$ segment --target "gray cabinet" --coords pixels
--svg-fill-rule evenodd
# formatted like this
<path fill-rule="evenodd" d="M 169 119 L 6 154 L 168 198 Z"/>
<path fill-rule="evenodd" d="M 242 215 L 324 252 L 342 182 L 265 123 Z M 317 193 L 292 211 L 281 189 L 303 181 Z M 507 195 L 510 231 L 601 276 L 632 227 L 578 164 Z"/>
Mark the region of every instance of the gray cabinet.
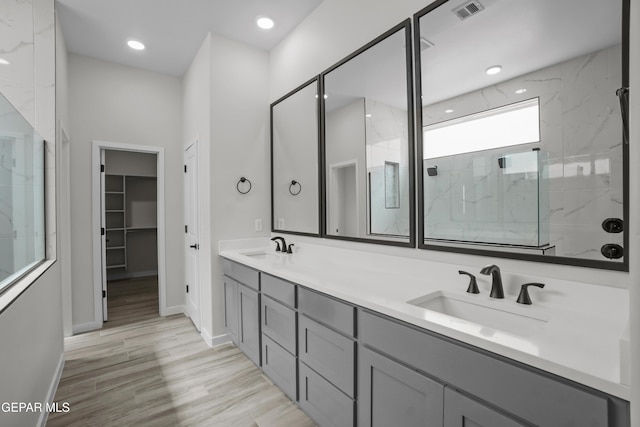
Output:
<path fill-rule="evenodd" d="M 358 358 L 358 427 L 382 427 L 386 426 L 405 427 L 422 427 L 443 426 L 443 400 L 444 386 L 437 382 L 405 366 L 375 352 L 365 347 L 360 347 Z"/>
<path fill-rule="evenodd" d="M 444 420 L 444 427 L 524 427 L 528 425 L 516 421 L 510 418 L 496 410 L 490 408 L 458 392 L 447 387 L 445 391 Z M 539 409 L 544 411 L 544 408 Z"/>
<path fill-rule="evenodd" d="M 355 402 L 348 396 L 313 370 L 303 363 L 299 363 L 299 405 L 319 426 L 326 427 L 346 427 L 355 425 Z"/>
<path fill-rule="evenodd" d="M 237 345 L 256 365 L 260 366 L 260 315 L 259 292 L 238 283 L 239 328 Z"/>
<path fill-rule="evenodd" d="M 227 276 L 223 276 L 225 308 L 225 328 L 232 341 L 237 344 L 239 326 L 238 293 L 238 285 L 235 280 Z"/>
<path fill-rule="evenodd" d="M 265 374 L 294 402 L 297 400 L 297 375 L 296 357 L 290 353 L 264 333 L 262 339 L 262 368 Z"/>
<path fill-rule="evenodd" d="M 354 397 L 354 383 L 355 375 L 354 371 L 355 359 L 355 342 L 351 339 L 332 330 L 302 315 L 299 318 L 299 359 L 351 397 Z"/>

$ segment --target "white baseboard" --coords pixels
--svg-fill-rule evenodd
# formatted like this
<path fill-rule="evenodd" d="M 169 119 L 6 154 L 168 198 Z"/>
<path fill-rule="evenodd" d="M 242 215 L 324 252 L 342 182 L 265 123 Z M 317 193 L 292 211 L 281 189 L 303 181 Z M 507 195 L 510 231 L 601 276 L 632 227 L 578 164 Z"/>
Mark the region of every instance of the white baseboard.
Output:
<path fill-rule="evenodd" d="M 72 334 L 75 335 L 86 332 L 97 330 L 101 328 L 102 326 L 101 324 L 95 321 L 93 322 L 89 322 L 81 324 L 73 325 L 72 326 Z"/>
<path fill-rule="evenodd" d="M 165 307 L 160 310 L 160 315 L 163 316 L 168 316 L 178 314 L 185 314 L 186 316 L 186 307 L 183 305 L 179 305 L 177 306 Z"/>
<path fill-rule="evenodd" d="M 203 327 L 200 333 L 203 339 L 209 347 L 213 347 L 230 342 L 231 340 L 228 334 L 223 334 L 218 336 L 212 337 Z"/>
<path fill-rule="evenodd" d="M 46 398 L 48 403 L 53 403 L 58 386 L 65 364 L 65 358 L 63 352 L 60 356 L 59 362 L 49 387 Z M 40 415 L 37 425 L 41 427 L 45 427 L 48 417 L 48 412 L 43 410 Z"/>
<path fill-rule="evenodd" d="M 107 274 L 107 281 L 116 280 L 129 279 L 142 277 L 155 276 L 159 275 L 157 270 L 148 270 L 150 271 L 130 272 L 117 273 Z"/>

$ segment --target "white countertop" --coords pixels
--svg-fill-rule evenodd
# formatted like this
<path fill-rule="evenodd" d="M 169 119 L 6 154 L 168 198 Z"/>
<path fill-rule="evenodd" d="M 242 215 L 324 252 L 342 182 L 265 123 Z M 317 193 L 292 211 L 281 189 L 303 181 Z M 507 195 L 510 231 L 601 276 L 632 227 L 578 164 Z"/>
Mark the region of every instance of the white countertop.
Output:
<path fill-rule="evenodd" d="M 498 300 L 489 298 L 490 277 L 478 274 L 478 268 L 306 243 L 297 243 L 293 254 L 277 254 L 267 239 L 220 242 L 220 256 L 295 283 L 412 324 L 541 369 L 629 401 L 630 388 L 620 382 L 621 364 L 620 338 L 628 320 L 628 290 L 561 280 L 520 275 L 516 272 L 502 271 L 505 299 Z M 483 304 L 509 311 L 530 312 L 533 316 L 545 319 L 543 326 L 521 335 L 509 333 L 468 322 L 406 303 L 437 290 L 463 299 L 476 298 Z M 547 286 L 543 289 L 529 288 L 534 305 L 526 306 L 515 303 L 521 283 L 542 282 Z M 477 295 L 467 294 L 468 277 L 459 275 L 457 270 L 465 270 L 476 275 L 481 293 Z"/>

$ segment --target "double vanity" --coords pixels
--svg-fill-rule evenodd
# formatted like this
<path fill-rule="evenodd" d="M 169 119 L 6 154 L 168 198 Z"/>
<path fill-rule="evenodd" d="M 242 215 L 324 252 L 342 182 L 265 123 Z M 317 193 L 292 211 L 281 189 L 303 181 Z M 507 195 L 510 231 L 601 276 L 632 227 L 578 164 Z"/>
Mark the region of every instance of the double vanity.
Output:
<path fill-rule="evenodd" d="M 298 241 L 292 254 L 277 252 L 267 239 L 220 243 L 220 255 L 223 259 L 225 296 L 225 324 L 232 340 L 284 393 L 321 426 L 365 426 L 380 425 L 463 426 L 471 422 L 481 426 L 629 426 L 629 389 L 621 380 L 620 338 L 628 316 L 627 290 L 559 280 L 534 279 L 547 285 L 544 289 L 531 289 L 531 305 L 516 302 L 521 286 L 519 276 L 503 271 L 504 298 L 490 298 L 491 276 L 480 275 L 477 267 L 463 266 Z M 478 294 L 467 292 L 469 278 L 457 273 L 461 268 L 477 276 Z"/>

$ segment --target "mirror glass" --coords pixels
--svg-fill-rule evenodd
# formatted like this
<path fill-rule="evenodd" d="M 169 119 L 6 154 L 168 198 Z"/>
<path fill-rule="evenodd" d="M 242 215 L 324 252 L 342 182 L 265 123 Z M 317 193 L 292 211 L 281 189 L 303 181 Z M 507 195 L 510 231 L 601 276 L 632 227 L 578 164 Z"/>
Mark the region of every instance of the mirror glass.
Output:
<path fill-rule="evenodd" d="M 330 237 L 374 240 L 383 243 L 413 246 L 412 230 L 414 201 L 413 192 L 413 139 L 411 83 L 407 75 L 411 68 L 410 55 L 409 20 L 383 35 L 322 75 L 324 87 L 324 138 L 326 205 L 326 235 Z"/>
<path fill-rule="evenodd" d="M 272 230 L 299 234 L 320 235 L 319 159 L 319 141 L 318 124 L 319 120 L 318 79 L 316 78 L 293 91 L 271 105 L 272 205 Z"/>
<path fill-rule="evenodd" d="M 624 190 L 626 145 L 623 141 L 623 123 L 618 89 L 626 85 L 626 55 L 621 2 L 584 2 L 577 0 L 542 0 L 530 1 L 476 0 L 464 1 L 439 1 L 416 15 L 417 86 L 421 95 L 418 138 L 420 213 L 419 247 L 469 252 L 488 250 L 520 255 L 507 257 L 617 269 L 624 263 L 625 235 L 622 231 L 625 214 Z"/>

